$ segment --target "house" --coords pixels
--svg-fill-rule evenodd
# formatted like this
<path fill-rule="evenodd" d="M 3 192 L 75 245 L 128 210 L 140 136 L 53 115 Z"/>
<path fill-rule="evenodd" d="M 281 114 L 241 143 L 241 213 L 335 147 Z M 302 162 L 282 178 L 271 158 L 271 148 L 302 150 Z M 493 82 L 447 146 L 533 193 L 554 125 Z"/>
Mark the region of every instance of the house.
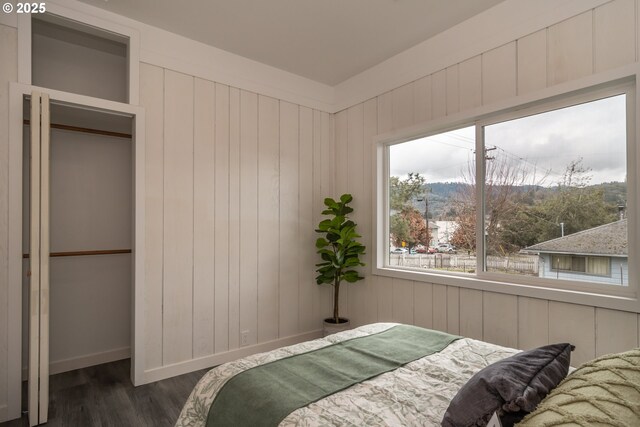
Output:
<path fill-rule="evenodd" d="M 628 286 L 628 237 L 627 218 L 618 221 L 606 224 L 562 237 L 542 242 L 528 247 L 522 250 L 523 253 L 536 254 L 540 255 L 539 276 L 567 280 L 580 280 L 624 286 Z"/>
<path fill-rule="evenodd" d="M 439 241 L 440 232 L 440 228 L 437 221 L 428 221 L 428 227 L 430 239 L 429 246 L 436 247 Z"/>
<path fill-rule="evenodd" d="M 0 20 L 0 423 L 21 417 L 26 401 L 21 395 L 26 377 L 33 424 L 47 422 L 48 376 L 120 362 L 116 384 L 136 387 L 164 380 L 183 379 L 215 364 L 321 337 L 323 320 L 332 312 L 332 288 L 316 285 L 316 226 L 322 218 L 324 198 L 353 194 L 353 218 L 367 248 L 360 283 L 342 287 L 341 309 L 355 326 L 382 321 L 415 324 L 520 350 L 553 342 L 573 342 L 572 364 L 579 365 L 601 354 L 638 346 L 639 236 L 630 234 L 629 251 L 596 243 L 596 253 L 585 243 L 579 251 L 557 242 L 538 250 L 552 275 L 582 274 L 579 268 L 616 277 L 624 261 L 622 281 L 628 276 L 629 297 L 524 283 L 536 277 L 492 277 L 474 261 L 456 268 L 453 255 L 415 257 L 453 264 L 451 270 L 389 268 L 386 202 L 390 146 L 471 126 L 470 133 L 441 141 L 437 150 L 413 153 L 413 160 L 436 159 L 431 182 L 451 180 L 448 172 L 507 153 L 496 148 L 476 149 L 482 125 L 511 119 L 525 111 L 545 111 L 614 96 L 628 107 L 622 141 L 632 154 L 640 133 L 633 104 L 640 74 L 638 0 L 194 0 L 190 1 L 116 0 L 50 0 L 34 3 L 4 0 Z M 640 188 L 640 158 L 636 155 L 624 159 L 631 190 Z M 450 236 L 452 224 L 430 223 L 438 242 Z M 630 198 L 629 224 L 640 224 L 637 199 Z M 155 394 L 139 402 L 184 402 L 186 395 L 157 400 Z M 559 143 L 556 139 L 540 150 L 552 158 Z M 483 231 L 473 216 L 468 225 L 479 240 Z M 174 424 L 178 407 L 155 425 Z M 78 376 L 104 379 L 98 389 L 112 380 L 111 373 Z M 122 414 L 116 403 L 95 413 Z M 101 394 L 73 391 L 102 404 Z M 92 413 L 75 400 L 64 407 Z M 524 165 L 526 155 L 509 153 L 510 158 Z M 190 390 L 172 385 L 155 389 Z M 446 154 L 462 153 L 462 162 Z M 103 425 L 123 425 L 110 419 Z"/>
<path fill-rule="evenodd" d="M 452 238 L 454 233 L 458 226 L 457 221 L 435 221 L 438 227 L 438 231 L 437 242 L 442 243 L 449 243 L 451 238 Z"/>

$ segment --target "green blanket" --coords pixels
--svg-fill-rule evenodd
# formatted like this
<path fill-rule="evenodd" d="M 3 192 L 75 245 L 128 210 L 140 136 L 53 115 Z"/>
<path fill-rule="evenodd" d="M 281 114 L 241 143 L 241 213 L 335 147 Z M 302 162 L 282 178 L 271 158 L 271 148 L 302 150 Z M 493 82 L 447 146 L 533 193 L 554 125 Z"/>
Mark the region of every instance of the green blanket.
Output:
<path fill-rule="evenodd" d="M 276 426 L 293 411 L 353 385 L 397 368 L 408 363 L 441 350 L 460 337 L 407 325 L 398 325 L 382 332 L 341 342 L 316 350 L 292 356 L 252 368 L 235 375 L 221 388 L 210 408 L 207 421 L 207 427 L 222 426 Z"/>

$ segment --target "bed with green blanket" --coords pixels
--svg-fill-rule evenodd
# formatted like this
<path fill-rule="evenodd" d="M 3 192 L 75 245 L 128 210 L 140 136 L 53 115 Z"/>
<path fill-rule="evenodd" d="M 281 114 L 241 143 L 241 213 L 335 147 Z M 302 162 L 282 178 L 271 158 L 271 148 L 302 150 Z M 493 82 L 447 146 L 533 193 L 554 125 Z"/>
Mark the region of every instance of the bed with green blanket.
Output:
<path fill-rule="evenodd" d="M 347 425 L 438 426 L 451 400 L 463 384 L 478 371 L 496 361 L 515 354 L 517 350 L 412 326 L 389 323 L 376 323 L 315 340 L 251 356 L 218 366 L 207 373 L 196 386 L 185 404 L 176 426 L 342 426 Z"/>

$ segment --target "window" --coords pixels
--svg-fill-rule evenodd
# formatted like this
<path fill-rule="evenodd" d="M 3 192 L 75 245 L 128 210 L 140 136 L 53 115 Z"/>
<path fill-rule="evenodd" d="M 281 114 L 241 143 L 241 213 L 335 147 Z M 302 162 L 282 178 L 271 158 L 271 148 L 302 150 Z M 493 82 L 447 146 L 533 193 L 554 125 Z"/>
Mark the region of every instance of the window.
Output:
<path fill-rule="evenodd" d="M 628 261 L 629 233 L 627 227 L 628 208 L 634 206 L 627 198 L 627 164 L 635 150 L 629 142 L 635 95 L 632 85 L 626 84 L 545 101 L 509 112 L 485 116 L 466 125 L 403 141 L 386 141 L 380 158 L 386 161 L 384 216 L 384 238 L 378 242 L 386 249 L 381 255 L 384 267 L 460 279 L 471 277 L 493 283 L 533 285 L 544 288 L 564 288 L 618 294 L 629 286 Z M 440 280 L 431 275 L 427 280 Z"/>
<path fill-rule="evenodd" d="M 551 270 L 558 272 L 574 272 L 590 274 L 600 276 L 610 276 L 610 269 L 611 259 L 607 257 L 593 257 L 569 255 L 551 255 Z"/>

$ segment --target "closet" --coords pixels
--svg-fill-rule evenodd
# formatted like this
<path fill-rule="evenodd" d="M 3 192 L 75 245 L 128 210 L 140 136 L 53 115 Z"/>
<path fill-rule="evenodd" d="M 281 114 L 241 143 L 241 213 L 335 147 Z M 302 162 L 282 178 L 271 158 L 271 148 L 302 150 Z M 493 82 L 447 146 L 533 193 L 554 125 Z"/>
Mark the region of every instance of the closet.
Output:
<path fill-rule="evenodd" d="M 135 242 L 137 218 L 136 188 L 140 190 L 140 170 L 136 171 L 136 155 L 144 154 L 139 136 L 142 113 L 138 107 L 128 107 L 128 43 L 122 37 L 55 16 L 45 15 L 31 21 L 31 85 L 21 87 L 22 165 L 22 372 L 28 383 L 28 400 L 22 404 L 29 414 L 30 426 L 45 423 L 48 418 L 49 375 L 132 357 L 136 263 L 140 255 L 136 255 Z"/>

